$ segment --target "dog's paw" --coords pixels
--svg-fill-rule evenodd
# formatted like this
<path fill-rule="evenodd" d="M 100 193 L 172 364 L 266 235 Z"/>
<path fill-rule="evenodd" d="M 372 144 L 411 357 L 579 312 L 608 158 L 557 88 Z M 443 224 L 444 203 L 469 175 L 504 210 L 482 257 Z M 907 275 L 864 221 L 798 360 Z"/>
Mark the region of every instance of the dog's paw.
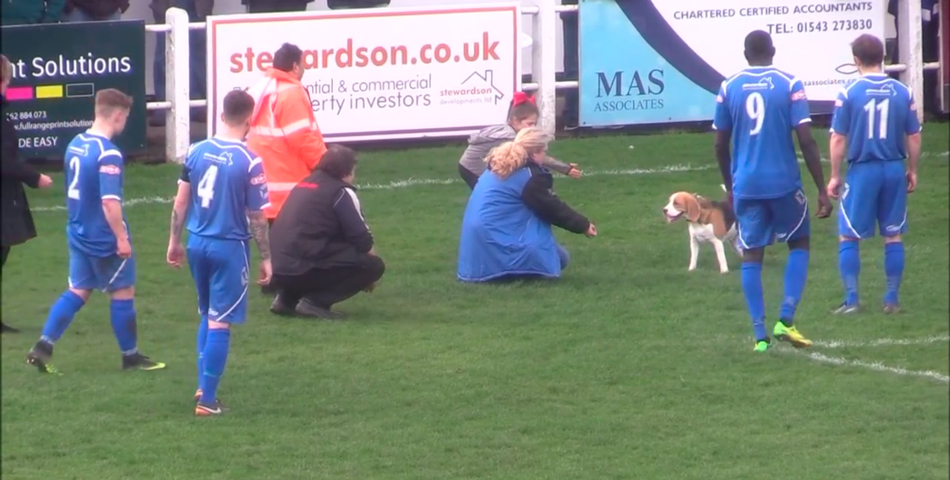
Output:
<path fill-rule="evenodd" d="M 688 271 L 692 271 L 696 270 L 697 267 L 694 265 L 692 265 L 688 267 Z"/>
<path fill-rule="evenodd" d="M 724 268 L 719 270 L 721 274 L 725 274 L 729 273 L 729 269 L 727 268 Z"/>

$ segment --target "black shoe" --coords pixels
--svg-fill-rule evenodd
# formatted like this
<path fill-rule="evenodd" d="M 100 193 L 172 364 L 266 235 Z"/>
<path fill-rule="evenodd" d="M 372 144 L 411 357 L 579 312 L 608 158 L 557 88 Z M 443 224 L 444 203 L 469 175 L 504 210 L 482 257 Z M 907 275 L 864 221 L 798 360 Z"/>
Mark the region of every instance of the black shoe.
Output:
<path fill-rule="evenodd" d="M 297 314 L 302 316 L 332 320 L 340 320 L 346 317 L 344 314 L 338 312 L 334 312 L 327 308 L 316 305 L 304 297 L 297 305 L 295 310 Z"/>
<path fill-rule="evenodd" d="M 18 333 L 21 331 L 13 327 L 9 326 L 4 323 L 0 322 L 0 326 L 2 326 L 2 333 Z"/>
<path fill-rule="evenodd" d="M 52 374 L 57 373 L 56 368 L 52 366 L 50 362 L 53 352 L 53 345 L 44 341 L 38 341 L 28 353 L 26 358 L 27 363 L 37 368 L 40 373 L 48 373 Z"/>
<path fill-rule="evenodd" d="M 153 361 L 146 356 L 136 352 L 132 354 L 122 356 L 122 366 L 123 370 L 137 370 L 150 371 L 163 369 L 167 366 L 164 363 Z"/>
<path fill-rule="evenodd" d="M 293 316 L 295 313 L 295 305 L 291 305 L 284 301 L 284 298 L 281 294 L 277 294 L 275 298 L 270 307 L 270 312 L 276 315 L 287 316 Z"/>

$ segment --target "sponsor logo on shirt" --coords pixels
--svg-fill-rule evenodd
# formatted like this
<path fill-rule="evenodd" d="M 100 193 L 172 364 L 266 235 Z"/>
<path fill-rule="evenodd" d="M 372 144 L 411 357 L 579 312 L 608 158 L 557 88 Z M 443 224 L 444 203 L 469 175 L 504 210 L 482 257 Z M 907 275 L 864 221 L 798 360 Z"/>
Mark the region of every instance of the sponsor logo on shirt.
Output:
<path fill-rule="evenodd" d="M 261 185 L 266 183 L 266 176 L 263 174 L 253 177 L 250 181 L 251 185 Z"/>
<path fill-rule="evenodd" d="M 804 90 L 800 90 L 792 94 L 791 99 L 793 101 L 803 100 L 808 99 Z"/>
<path fill-rule="evenodd" d="M 98 172 L 113 175 L 118 175 L 122 173 L 122 169 L 117 166 L 113 165 L 101 165 Z"/>
<path fill-rule="evenodd" d="M 835 107 L 839 107 L 843 106 L 843 100 L 839 99 L 836 99 L 835 103 Z"/>

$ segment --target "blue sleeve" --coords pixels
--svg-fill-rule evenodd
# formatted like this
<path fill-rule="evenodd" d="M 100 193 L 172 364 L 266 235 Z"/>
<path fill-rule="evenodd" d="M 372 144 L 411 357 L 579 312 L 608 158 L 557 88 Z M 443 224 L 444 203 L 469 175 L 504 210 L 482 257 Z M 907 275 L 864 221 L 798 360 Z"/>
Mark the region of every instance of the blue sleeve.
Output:
<path fill-rule="evenodd" d="M 922 129 L 917 116 L 917 108 L 912 91 L 908 89 L 907 91 L 908 97 L 908 106 L 909 110 L 906 119 L 904 128 L 907 135 L 911 135 L 919 133 Z"/>
<path fill-rule="evenodd" d="M 794 128 L 804 123 L 811 122 L 807 96 L 802 82 L 798 80 L 794 80 L 790 87 L 790 116 L 791 124 Z"/>
<path fill-rule="evenodd" d="M 246 206 L 248 211 L 260 211 L 270 205 L 266 178 L 260 158 L 255 158 L 250 165 L 248 173 L 248 181 L 246 189 Z"/>
<path fill-rule="evenodd" d="M 103 201 L 108 199 L 122 201 L 122 179 L 124 164 L 121 154 L 114 150 L 112 151 L 106 151 L 99 159 L 99 175 L 100 197 Z"/>
<path fill-rule="evenodd" d="M 850 133 L 851 119 L 849 101 L 844 90 L 839 92 L 835 102 L 835 106 L 832 121 L 831 132 L 840 135 L 846 136 Z"/>
<path fill-rule="evenodd" d="M 721 131 L 731 131 L 733 127 L 733 123 L 726 95 L 726 82 L 723 81 L 716 99 L 717 103 L 713 123 L 713 129 Z"/>

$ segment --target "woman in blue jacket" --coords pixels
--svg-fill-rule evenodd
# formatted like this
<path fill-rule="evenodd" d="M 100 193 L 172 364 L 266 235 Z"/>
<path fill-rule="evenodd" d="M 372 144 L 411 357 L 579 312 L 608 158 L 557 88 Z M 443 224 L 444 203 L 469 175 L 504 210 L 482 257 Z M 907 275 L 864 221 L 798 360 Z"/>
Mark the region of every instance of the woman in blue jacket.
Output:
<path fill-rule="evenodd" d="M 556 243 L 551 226 L 555 225 L 566 230 L 591 237 L 596 236 L 596 228 L 587 218 L 575 211 L 553 193 L 553 175 L 541 164 L 545 157 L 550 137 L 537 127 L 522 129 L 513 141 L 507 142 L 493 149 L 488 158 L 488 167 L 478 180 L 467 205 L 462 225 L 458 265 L 458 279 L 465 282 L 482 282 L 509 277 L 559 277 L 569 260 L 568 252 Z"/>

